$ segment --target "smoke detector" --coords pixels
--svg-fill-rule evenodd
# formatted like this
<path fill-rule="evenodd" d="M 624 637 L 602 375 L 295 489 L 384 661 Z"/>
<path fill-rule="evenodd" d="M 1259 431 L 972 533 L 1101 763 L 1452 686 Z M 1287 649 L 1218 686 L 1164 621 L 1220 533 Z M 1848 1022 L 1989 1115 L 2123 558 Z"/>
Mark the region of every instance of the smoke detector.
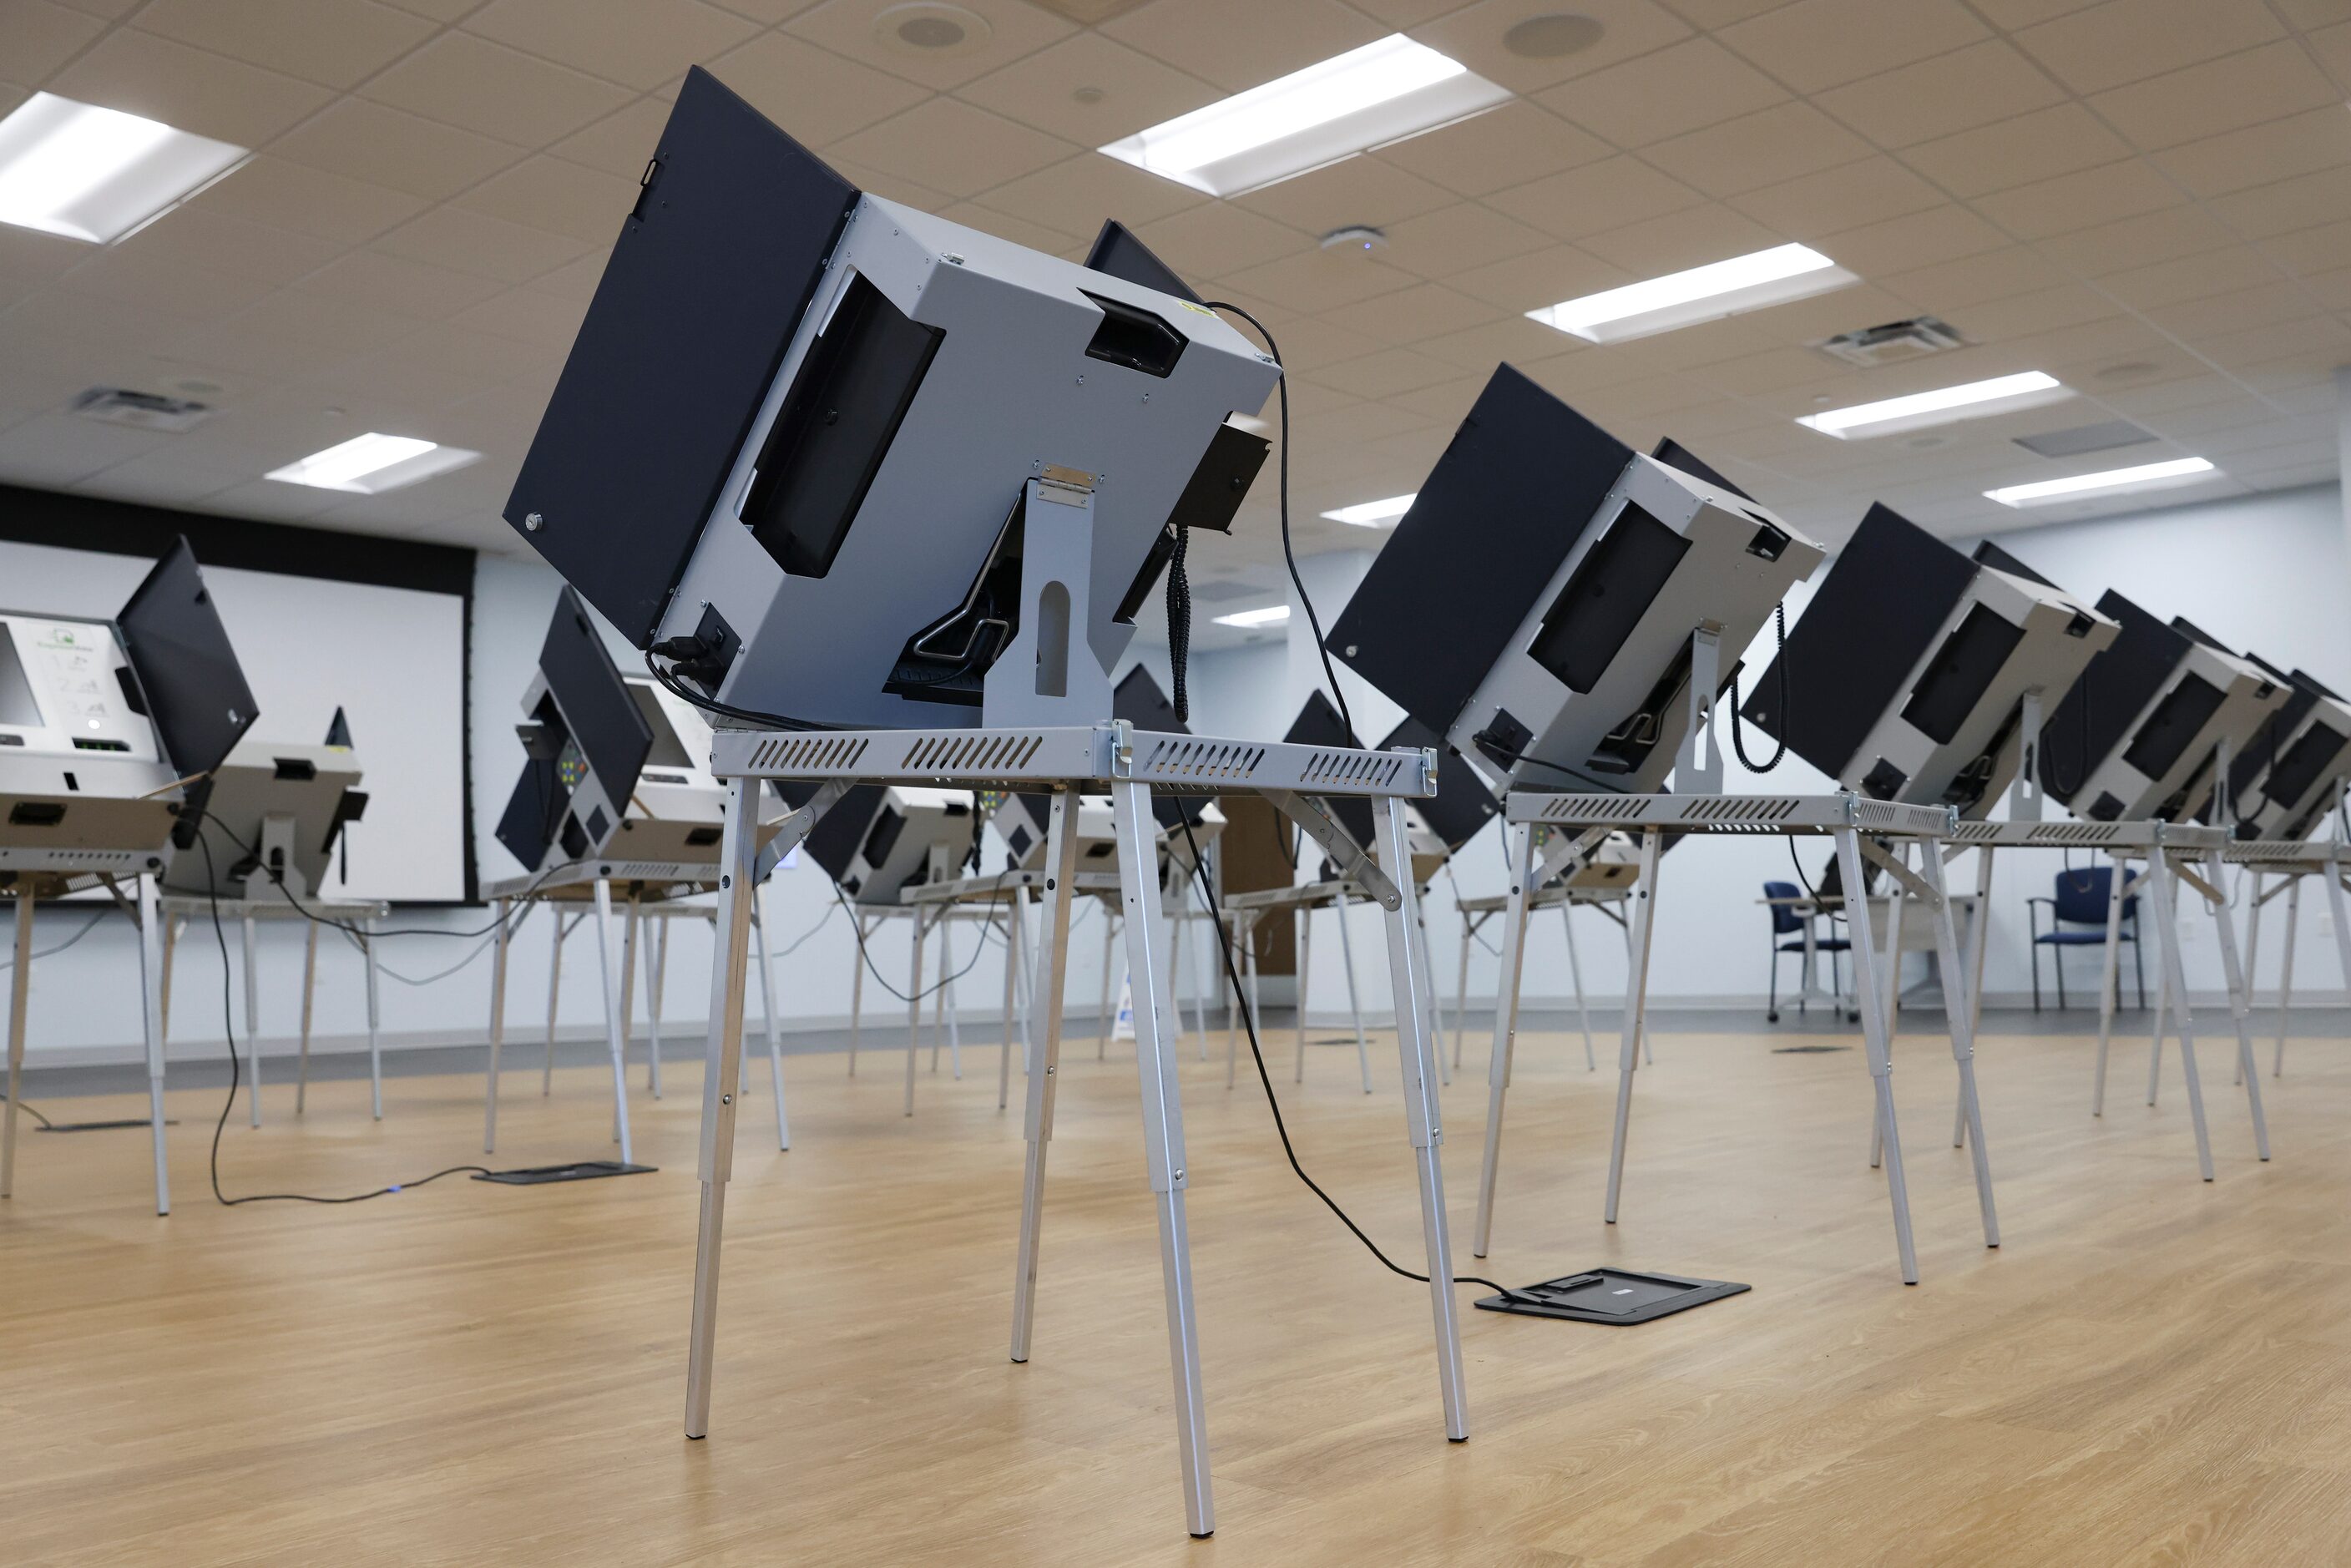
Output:
<path fill-rule="evenodd" d="M 1533 16 L 1508 28 L 1501 40 L 1506 50 L 1521 57 L 1541 59 L 1562 57 L 1590 49 L 1604 35 L 1604 25 L 1592 16 L 1569 12 Z"/>
<path fill-rule="evenodd" d="M 1963 346 L 1964 339 L 1947 323 L 1934 317 L 1920 317 L 1840 334 L 1815 346 L 1841 361 L 1864 369 L 1907 361 Z"/>
<path fill-rule="evenodd" d="M 187 431 L 214 412 L 209 404 L 191 399 L 171 397 L 119 388 L 97 387 L 78 395 L 69 405 L 71 411 L 85 417 L 139 429 L 173 433 Z"/>
<path fill-rule="evenodd" d="M 1354 250 L 1371 252 L 1386 247 L 1389 239 L 1382 229 L 1368 225 L 1347 225 L 1331 231 L 1321 237 L 1320 244 L 1323 250 Z"/>

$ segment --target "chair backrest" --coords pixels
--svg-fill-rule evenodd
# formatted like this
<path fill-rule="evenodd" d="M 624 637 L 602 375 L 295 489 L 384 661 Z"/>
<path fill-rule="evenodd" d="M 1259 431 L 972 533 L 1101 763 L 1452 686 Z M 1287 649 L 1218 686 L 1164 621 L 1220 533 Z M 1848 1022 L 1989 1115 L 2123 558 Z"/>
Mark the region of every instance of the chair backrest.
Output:
<path fill-rule="evenodd" d="M 1787 904 L 1775 903 L 1768 905 L 1771 918 L 1771 929 L 1774 936 L 1798 932 L 1803 928 L 1803 917 Z M 1791 883 L 1767 881 L 1762 885 L 1766 899 L 1794 899 L 1803 897 L 1802 889 Z"/>
<path fill-rule="evenodd" d="M 2103 925 L 2106 919 L 2114 872 L 2111 866 L 2061 870 L 2054 877 L 2053 902 L 2055 918 L 2058 922 Z M 2124 915 L 2126 920 L 2135 915 L 2136 895 L 2125 899 Z"/>

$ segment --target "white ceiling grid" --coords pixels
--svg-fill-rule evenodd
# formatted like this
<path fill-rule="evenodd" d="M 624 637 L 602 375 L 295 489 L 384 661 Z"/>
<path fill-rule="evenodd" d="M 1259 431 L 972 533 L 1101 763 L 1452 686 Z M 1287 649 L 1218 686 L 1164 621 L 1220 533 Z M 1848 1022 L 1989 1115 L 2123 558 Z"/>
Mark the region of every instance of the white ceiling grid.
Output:
<path fill-rule="evenodd" d="M 1242 301 L 1276 332 L 1291 372 L 1295 519 L 1301 549 L 1374 542 L 1315 513 L 1416 487 L 1497 361 L 1505 359 L 1635 443 L 1671 433 L 1804 528 L 1837 540 L 1876 498 L 1947 534 L 2015 523 L 1982 489 L 2114 464 L 2116 454 L 2046 461 L 2011 437 L 2121 416 L 2156 433 L 2124 461 L 2200 454 L 2228 474 L 2195 495 L 2302 486 L 2336 476 L 2335 366 L 2351 359 L 2351 0 L 1155 0 L 1086 28 L 1030 0 L 961 0 L 991 25 L 984 47 L 924 57 L 876 37 L 876 0 L 8 0 L 0 6 L 0 113 L 43 89 L 256 148 L 249 166 L 110 249 L 0 227 L 0 480 L 504 550 L 519 548 L 496 516 L 678 80 L 700 62 L 864 186 L 1059 254 L 1079 255 L 1102 218 L 1124 219 L 1207 295 Z M 1094 153 L 1093 147 L 1400 28 L 1514 91 L 1503 109 L 1223 202 Z M 1865 280 L 1839 292 L 1629 343 L 1592 347 L 1523 319 L 1529 308 L 1792 240 L 1816 246 Z M 2048 370 L 2082 394 L 2067 402 L 1908 436 L 1839 443 L 1794 424 L 1807 412 L 2029 369 Z M 482 449 L 478 465 L 381 497 L 266 483 L 262 472 L 371 428 Z M 1831 334 L 1924 312 L 1949 319 L 1970 346 L 1914 364 L 1854 371 L 1810 346 Z M 202 395 L 222 412 L 183 435 L 125 430 L 63 412 L 95 384 Z M 1522 59 L 1501 42 L 1517 21 L 1565 9 L 1600 21 L 1599 42 L 1566 57 Z M 1271 585 L 1273 486 L 1261 482 L 1220 565 Z M 1321 249 L 1318 235 L 1349 223 L 1387 230 L 1376 253 Z"/>

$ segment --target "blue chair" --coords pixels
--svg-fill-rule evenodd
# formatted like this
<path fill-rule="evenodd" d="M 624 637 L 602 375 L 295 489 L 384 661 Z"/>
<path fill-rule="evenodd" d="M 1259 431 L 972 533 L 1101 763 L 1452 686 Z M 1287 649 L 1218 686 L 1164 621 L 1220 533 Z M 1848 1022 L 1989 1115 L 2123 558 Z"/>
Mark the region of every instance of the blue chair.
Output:
<path fill-rule="evenodd" d="M 1807 925 L 1823 915 L 1801 914 L 1788 903 L 1774 902 L 1767 904 L 1771 923 L 1771 995 L 1766 1021 L 1779 1022 L 1777 1005 L 1778 966 L 1782 955 L 1792 953 L 1801 955 L 1806 951 L 1804 934 Z M 1833 936 L 1814 938 L 1813 950 L 1831 955 L 1833 995 L 1843 996 L 1837 955 L 1850 950 L 1849 940 Z M 1802 888 L 1787 882 L 1767 882 L 1762 884 L 1765 897 L 1771 900 L 1794 900 L 1805 897 Z M 1808 998 L 1800 995 L 1799 1014 L 1804 1011 Z M 1835 916 L 1824 916 L 1830 920 L 1832 933 L 1835 928 Z"/>
<path fill-rule="evenodd" d="M 2040 954 L 2044 946 L 2052 949 L 2061 1011 L 2067 1004 L 2062 954 L 2067 947 L 2105 947 L 2108 902 L 2112 894 L 2114 869 L 2110 866 L 2076 871 L 2069 869 L 2056 873 L 2053 898 L 2029 898 L 2029 919 L 2031 923 L 2034 1011 L 2041 1010 Z M 2118 940 L 2130 944 L 2138 1006 L 2145 1009 L 2143 966 L 2140 957 L 2137 894 L 2125 898 Z M 2040 930 L 2040 907 L 2050 907 L 2052 929 Z"/>

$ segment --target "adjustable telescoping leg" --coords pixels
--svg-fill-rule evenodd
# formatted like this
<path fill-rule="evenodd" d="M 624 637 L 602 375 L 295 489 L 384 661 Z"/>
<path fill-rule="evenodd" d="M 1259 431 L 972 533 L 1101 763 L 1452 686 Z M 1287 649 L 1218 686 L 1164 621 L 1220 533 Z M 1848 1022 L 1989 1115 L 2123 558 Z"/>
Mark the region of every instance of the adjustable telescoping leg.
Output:
<path fill-rule="evenodd" d="M 643 934 L 650 944 L 650 922 L 643 917 L 641 904 L 642 889 L 632 888 L 627 902 L 621 962 L 620 1032 L 623 1055 L 633 1034 L 641 923 L 648 928 Z"/>
<path fill-rule="evenodd" d="M 2159 846 L 2149 852 L 2147 865 L 2148 890 L 2158 929 L 2163 977 L 2158 1000 L 2158 1042 L 2161 1040 L 2166 1000 L 2176 1009 L 2178 1030 L 2200 1176 L 2207 1183 L 2215 1180 L 2199 1075 L 2194 1052 L 2193 1026 L 2188 1003 L 2176 915 L 2175 877 L 2166 852 Z"/>
<path fill-rule="evenodd" d="M 1115 950 L 1116 922 L 1114 911 L 1106 904 L 1102 908 L 1103 938 L 1097 1060 L 1106 1060 L 1107 1044 L 1114 1032 L 1115 1016 L 1113 998 L 1116 962 Z"/>
<path fill-rule="evenodd" d="M 306 934 L 304 972 L 301 1005 L 301 1027 L 298 1069 L 297 1113 L 302 1114 L 306 1108 L 314 1011 L 316 963 L 319 926 L 318 922 L 305 920 Z"/>
<path fill-rule="evenodd" d="M 1174 1392 L 1187 1529 L 1195 1538 L 1213 1533 L 1214 1519 L 1185 1200 L 1187 1181 L 1178 1079 L 1172 1046 L 1175 1033 L 1165 920 L 1155 870 L 1155 825 L 1148 784 L 1120 779 L 1111 786 L 1134 1017 L 1146 1165 L 1157 1206 Z"/>
<path fill-rule="evenodd" d="M 620 971 L 624 961 L 614 950 L 613 915 L 609 879 L 598 878 L 594 884 L 597 945 L 604 998 L 616 1136 L 623 1164 L 634 1164 L 626 1092 L 624 1012 Z M 733 1060 L 730 1053 L 727 1089 L 731 1093 Z M 738 1031 L 740 1005 L 738 986 L 737 1010 Z"/>
<path fill-rule="evenodd" d="M 2287 892 L 2287 906 L 2277 1019 L 2278 1024 L 2273 1061 L 2273 1076 L 2282 1078 L 2283 1055 L 2286 1043 L 2298 917 L 2299 893 L 2304 878 L 2299 874 L 2292 874 Z"/>
<path fill-rule="evenodd" d="M 939 925 L 941 980 L 937 1008 L 944 1013 L 952 1075 L 957 1081 L 961 1080 L 958 1010 L 955 987 L 956 969 L 951 942 L 952 909 L 942 910 Z M 934 1071 L 937 1064 L 937 1040 L 935 1032 L 933 1063 Z"/>
<path fill-rule="evenodd" d="M 494 944 L 485 1112 L 484 1152 L 494 1153 L 499 1086 L 510 931 L 508 918 L 510 901 L 501 898 L 495 903 L 496 931 Z"/>
<path fill-rule="evenodd" d="M 1359 1060 L 1359 1068 L 1364 1093 L 1373 1092 L 1367 1046 L 1349 931 L 1349 903 L 1343 884 L 1336 896 L 1335 911 L 1342 944 L 1343 960 Z"/>
<path fill-rule="evenodd" d="M 848 1075 L 855 1076 L 856 1061 L 862 1025 L 862 997 L 864 976 L 867 966 L 866 943 L 869 928 L 862 912 L 853 912 L 856 932 L 857 960 L 852 972 L 852 992 L 848 1059 Z"/>
<path fill-rule="evenodd" d="M 1888 902 L 1885 944 L 1886 957 L 1883 993 L 1886 999 L 1883 1037 L 1889 1062 L 1899 1023 L 1901 965 L 1900 958 L 1907 900 L 1898 878 L 1894 880 Z M 1869 1159 L 1871 1169 L 1879 1168 L 1882 1160 L 1885 1128 L 1881 1120 L 1874 1121 Z M 1890 849 L 1898 864 L 1907 860 L 1907 844 L 1897 841 Z M 1865 897 L 1861 907 L 1866 912 Z"/>
<path fill-rule="evenodd" d="M 162 940 L 162 977 L 160 987 L 160 1009 L 163 1029 L 167 1034 L 172 986 L 172 976 L 177 939 L 186 923 L 184 918 L 174 915 L 166 918 Z"/>
<path fill-rule="evenodd" d="M 1452 1077 L 1442 1050 L 1444 1033 L 1441 1015 L 1433 980 L 1433 969 L 1424 907 L 1416 896 L 1414 908 L 1415 925 L 1413 935 L 1417 956 L 1423 975 L 1430 977 L 1430 982 L 1421 994 L 1426 1014 L 1427 1035 L 1443 1085 L 1449 1086 Z"/>
<path fill-rule="evenodd" d="M 2100 997 L 2100 1019 L 2094 1082 L 2093 1117 L 2102 1117 L 2112 1028 L 2118 1000 L 2119 966 L 2119 936 L 2123 909 L 2129 894 L 2129 860 L 2117 854 L 2111 867 Z"/>
<path fill-rule="evenodd" d="M 243 979 L 243 1023 L 248 1042 L 249 1067 L 248 1081 L 248 1110 L 251 1127 L 257 1129 L 261 1124 L 259 1096 L 262 1076 L 262 1042 L 257 996 L 256 916 L 248 910 L 240 922 L 240 952 Z"/>
<path fill-rule="evenodd" d="M 1512 1067 L 1532 875 L 1533 830 L 1531 822 L 1508 825 L 1509 887 L 1505 901 L 1493 1037 L 1489 1067 L 1489 1113 L 1485 1130 L 1473 1249 L 1475 1257 L 1485 1258 L 1489 1245 L 1506 1095 Z"/>
<path fill-rule="evenodd" d="M 164 1031 L 162 983 L 166 921 L 161 911 L 158 885 L 153 874 L 141 874 L 137 883 L 143 1033 L 149 1081 L 151 1129 L 158 1216 L 169 1215 L 170 1203 L 165 1140 L 164 1090 Z"/>
<path fill-rule="evenodd" d="M 645 944 L 649 1036 L 648 1088 L 655 1101 L 663 1097 L 662 1071 L 662 1014 L 667 954 L 673 919 L 666 912 L 658 919 L 647 917 Z"/>
<path fill-rule="evenodd" d="M 1923 840 L 1919 845 L 1920 866 L 1934 895 L 1938 962 L 1945 981 L 1945 1007 L 1953 1056 L 1958 1069 L 1959 1107 L 1972 1157 L 1987 1248 L 1999 1246 L 2001 1239 L 1982 1122 L 1976 1071 L 1973 1020 L 1963 988 L 1965 973 L 1951 903 L 1948 894 L 1939 844 Z"/>
<path fill-rule="evenodd" d="M 1300 906 L 1292 915 L 1295 934 L 1297 1004 L 1294 1082 L 1302 1083 L 1307 1044 L 1307 1014 L 1310 990 L 1311 943 L 1313 925 L 1311 911 Z"/>
<path fill-rule="evenodd" d="M 2257 870 L 2248 871 L 2248 890 L 2245 899 L 2247 909 L 2247 930 L 2242 955 L 2242 965 L 2248 1009 L 2257 1005 L 2258 961 L 2262 904 L 2262 874 Z M 2241 1062 L 2234 1082 L 2241 1085 L 2244 1069 Z M 2290 956 L 2285 964 L 2290 968 Z"/>
<path fill-rule="evenodd" d="M 754 805 L 763 786 L 758 779 L 727 780 L 703 1101 L 702 1127 L 698 1162 L 701 1198 L 690 1337 L 685 1434 L 693 1439 L 708 1433 L 716 1302 L 726 1186 L 731 1175 L 749 943 L 748 925 L 758 855 Z M 604 883 L 598 882 L 599 898 L 604 902 Z"/>
<path fill-rule="evenodd" d="M 2259 1158 L 2265 1162 L 2272 1157 L 2258 1071 L 2251 1037 L 2250 981 L 2240 967 L 2233 921 L 2226 899 L 2207 901 L 2216 927 L 2232 1022 L 2237 1040 L 2238 1075 L 2246 1091 Z M 2216 848 L 2207 861 L 2207 878 L 2215 890 L 2226 889 L 2223 852 Z"/>
<path fill-rule="evenodd" d="M 1645 1033 L 1646 987 L 1654 935 L 1661 834 L 1656 827 L 1644 830 L 1628 932 L 1632 951 L 1620 1051 L 1620 1079 L 1617 1092 L 1604 1213 L 1606 1223 L 1617 1222 L 1637 1049 Z"/>
<path fill-rule="evenodd" d="M 1052 1132 L 1064 1009 L 1062 986 L 1074 890 L 1077 841 L 1072 820 L 1079 803 L 1075 789 L 1066 786 L 1054 791 L 1050 810 L 1038 960 L 1040 971 L 1034 991 L 1043 998 L 1038 1056 L 1027 1080 L 1025 1116 L 1026 1158 L 1011 1328 L 1010 1360 L 1024 1364 L 1029 1357 L 1047 1152 Z"/>
<path fill-rule="evenodd" d="M 2351 989 L 2351 924 L 2346 923 L 2347 911 L 2344 883 L 2344 866 L 2335 853 L 2330 852 L 2321 871 L 2328 898 L 2328 907 L 2341 976 L 2346 989 Z"/>
<path fill-rule="evenodd" d="M 6 1105 L 4 1122 L 0 1122 L 0 1198 L 13 1195 L 13 1177 L 31 973 L 32 938 L 35 918 L 35 898 L 29 877 L 19 881 L 16 897 L 16 912 L 13 965 L 10 976 L 10 1001 L 6 1073 Z"/>
<path fill-rule="evenodd" d="M 908 1038 L 904 1094 L 904 1115 L 911 1116 L 914 1112 L 914 1085 L 919 1048 L 924 947 L 928 924 L 925 909 L 916 905 L 912 911 L 913 929 L 912 958 L 908 993 L 909 1002 Z"/>
<path fill-rule="evenodd" d="M 1989 846 L 1979 847 L 1974 905 L 1970 911 L 1964 1000 L 1971 1040 L 1980 1033 L 1982 1006 L 1982 978 L 1992 875 L 1993 850 Z M 1953 1137 L 1955 1147 L 1965 1146 L 1968 1135 L 1965 1106 L 1955 1109 Z M 1947 988 L 1947 1008 L 1951 1005 Z"/>
<path fill-rule="evenodd" d="M 552 918 L 550 922 L 552 940 L 545 1061 L 542 1080 L 542 1096 L 551 1095 L 552 1073 L 556 1060 L 557 1025 L 560 988 L 560 973 L 566 923 L 560 904 L 549 904 Z M 601 927 L 600 924 L 598 938 L 601 943 Z"/>
<path fill-rule="evenodd" d="M 779 1152 L 789 1149 L 789 1123 L 778 1010 L 775 1000 L 772 966 L 763 912 L 756 887 L 747 896 L 752 907 L 751 920 L 756 936 L 756 956 L 759 974 L 764 1025 L 770 1067 L 771 1083 Z"/>
<path fill-rule="evenodd" d="M 1254 911 L 1228 915 L 1228 925 L 1235 944 L 1234 962 L 1243 977 L 1250 1024 L 1253 1030 L 1259 1025 L 1257 1009 L 1255 942 L 1256 916 Z M 1228 1026 L 1227 1086 L 1229 1091 L 1237 1085 L 1238 1043 L 1237 1030 Z M 1237 990 L 1233 1009 L 1235 1024 L 1241 1009 L 1241 993 Z"/>
<path fill-rule="evenodd" d="M 1887 1017 L 1891 1009 L 1883 992 L 1865 903 L 1857 917 L 1848 919 L 1855 986 L 1860 1008 L 1869 1071 L 1874 1080 L 1877 1120 L 1884 1145 L 1884 1159 L 1902 1276 L 1906 1284 L 1917 1284 L 1918 1277 L 1891 1082 L 1891 1062 L 1886 1042 Z M 1843 884 L 1851 898 L 1858 902 L 1863 885 L 1863 864 L 1856 831 L 1844 826 L 1834 831 Z"/>
<path fill-rule="evenodd" d="M 1005 960 L 1001 1013 L 1001 1045 L 999 1055 L 998 1111 L 1005 1110 L 1008 1104 L 1009 1067 L 1015 1045 L 1013 1020 L 1017 976 L 1021 963 L 1021 925 L 1016 912 L 1005 933 Z M 1008 911 L 1012 907 L 1008 900 Z"/>
<path fill-rule="evenodd" d="M 379 969 L 374 920 L 362 921 L 360 936 L 365 964 L 365 982 L 366 1019 L 371 1080 L 371 1114 L 373 1120 L 381 1121 L 383 1113 L 383 1094 L 381 1063 Z"/>
<path fill-rule="evenodd" d="M 1446 1431 L 1449 1439 L 1459 1442 L 1468 1437 L 1465 1386 L 1451 1271 L 1449 1230 L 1441 1166 L 1441 1108 L 1435 1074 L 1437 1041 L 1427 1024 L 1431 983 L 1425 948 L 1416 938 L 1418 911 L 1405 813 L 1399 800 L 1379 796 L 1372 800 L 1381 866 L 1399 891 L 1401 904 L 1385 916 L 1408 1135 L 1415 1151 Z"/>
<path fill-rule="evenodd" d="M 1562 899 L 1561 906 L 1567 954 L 1587 1063 L 1587 1071 L 1596 1071 L 1596 1061 L 1587 997 L 1581 976 L 1580 964 L 1572 915 L 1573 902 L 1572 898 Z"/>
<path fill-rule="evenodd" d="M 1474 928 L 1473 916 L 1458 911 L 1462 925 L 1458 965 L 1454 1019 L 1453 1066 L 1457 1071 L 1462 1068 L 1466 1033 L 1466 1018 L 1469 957 Z"/>

